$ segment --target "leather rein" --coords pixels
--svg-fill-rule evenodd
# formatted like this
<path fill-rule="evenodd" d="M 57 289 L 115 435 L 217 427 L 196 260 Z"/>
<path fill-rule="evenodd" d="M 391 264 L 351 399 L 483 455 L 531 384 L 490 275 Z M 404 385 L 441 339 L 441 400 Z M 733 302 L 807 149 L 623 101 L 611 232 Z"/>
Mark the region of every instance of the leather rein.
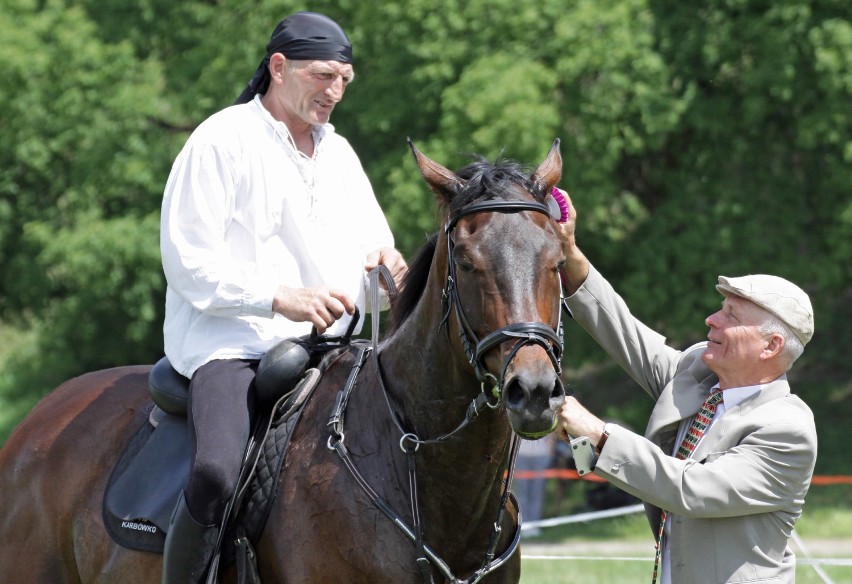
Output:
<path fill-rule="evenodd" d="M 465 580 L 456 577 L 450 568 L 424 540 L 419 514 L 415 455 L 421 444 L 440 444 L 459 432 L 476 418 L 485 407 L 496 409 L 503 403 L 502 389 L 505 373 L 512 359 L 521 347 L 532 343 L 541 345 L 546 351 L 559 377 L 561 371 L 562 337 L 561 310 L 556 330 L 542 323 L 532 322 L 511 324 L 489 334 L 480 340 L 473 331 L 463 310 L 455 283 L 456 275 L 452 254 L 454 246 L 452 233 L 460 218 L 479 212 L 514 212 L 531 210 L 551 216 L 549 208 L 542 203 L 519 201 L 485 201 L 468 204 L 449 219 L 445 228 L 448 241 L 448 271 L 446 284 L 442 292 L 443 315 L 439 328 L 445 325 L 453 308 L 459 327 L 459 335 L 467 357 L 481 384 L 482 391 L 469 404 L 464 418 L 453 430 L 436 438 L 422 439 L 405 429 L 392 405 L 384 382 L 377 351 L 379 318 L 372 317 L 372 343 L 359 349 L 356 360 L 344 386 L 339 392 L 327 424 L 330 434 L 326 447 L 335 451 L 358 484 L 370 499 L 415 545 L 418 551 L 417 565 L 424 579 L 432 583 L 432 565 L 452 584 L 475 584 L 488 574 L 502 565 L 515 553 L 520 541 L 521 512 L 511 487 L 520 441 L 513 432 L 506 455 L 506 478 L 496 520 L 493 525 L 489 546 L 481 567 Z M 380 497 L 358 470 L 345 445 L 344 420 L 347 403 L 368 356 L 371 360 L 392 420 L 401 434 L 399 445 L 407 457 L 412 522 L 411 526 Z M 496 345 L 514 339 L 515 344 L 505 359 L 498 379 L 486 370 L 482 361 L 484 354 Z M 380 265 L 370 273 L 371 315 L 377 315 L 379 308 L 379 278 L 384 279 L 390 296 L 397 291 L 389 269 Z M 510 545 L 499 557 L 496 552 L 509 499 L 518 513 L 518 523 Z"/>

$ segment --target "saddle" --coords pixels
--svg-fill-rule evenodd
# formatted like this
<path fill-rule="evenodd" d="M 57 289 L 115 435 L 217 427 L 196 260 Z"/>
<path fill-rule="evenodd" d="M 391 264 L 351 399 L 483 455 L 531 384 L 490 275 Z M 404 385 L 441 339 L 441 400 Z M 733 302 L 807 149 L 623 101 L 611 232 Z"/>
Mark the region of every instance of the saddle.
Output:
<path fill-rule="evenodd" d="M 189 380 L 178 373 L 164 356 L 154 366 L 149 375 L 149 390 L 152 400 L 147 411 L 147 421 L 134 435 L 111 473 L 103 499 L 102 514 L 107 531 L 116 543 L 126 548 L 162 554 L 171 513 L 188 480 L 190 469 L 190 451 L 187 412 Z M 237 489 L 230 503 L 228 516 L 222 522 L 219 553 L 225 562 L 232 561 L 239 553 L 253 555 L 251 543 L 257 540 L 264 527 L 276 493 L 280 470 L 289 441 L 304 406 L 319 381 L 325 363 L 349 344 L 353 325 L 345 335 L 339 337 L 311 336 L 284 340 L 268 351 L 258 365 L 255 387 L 259 413 L 247 449 Z"/>

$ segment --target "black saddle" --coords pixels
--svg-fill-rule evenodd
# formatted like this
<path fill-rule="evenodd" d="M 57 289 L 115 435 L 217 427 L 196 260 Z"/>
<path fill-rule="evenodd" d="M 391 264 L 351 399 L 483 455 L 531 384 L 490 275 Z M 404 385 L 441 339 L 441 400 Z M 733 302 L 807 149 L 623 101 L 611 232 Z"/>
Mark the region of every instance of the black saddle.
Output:
<path fill-rule="evenodd" d="M 114 540 L 124 547 L 154 552 L 162 552 L 171 513 L 188 480 L 190 469 L 190 450 L 187 411 L 189 380 L 174 369 L 166 358 L 162 358 L 153 367 L 149 376 L 149 391 L 153 401 L 148 412 L 148 420 L 132 439 L 112 473 L 104 496 L 103 515 L 107 528 Z M 264 413 L 257 420 L 254 436 L 266 429 L 276 401 L 293 397 L 295 389 L 307 370 L 310 356 L 305 347 L 295 340 L 286 340 L 270 350 L 258 366 L 258 376 L 255 381 L 259 410 Z"/>
<path fill-rule="evenodd" d="M 149 375 L 149 391 L 152 399 L 147 420 L 131 440 L 112 472 L 104 495 L 102 514 L 107 530 L 115 542 L 130 549 L 162 553 L 171 513 L 188 480 L 190 469 L 189 431 L 186 418 L 190 380 L 176 371 L 165 357 L 154 365 Z M 279 466 L 303 405 L 319 380 L 322 360 L 335 350 L 349 345 L 358 316 L 357 311 L 345 335 L 337 337 L 320 336 L 314 331 L 308 336 L 284 340 L 265 354 L 258 364 L 255 386 L 259 414 L 248 449 L 237 497 L 241 499 L 233 508 L 238 511 L 242 502 L 247 534 L 260 535 L 274 496 L 274 486 L 243 484 L 250 481 L 258 466 Z M 277 478 L 274 468 L 263 473 Z M 241 500 L 248 493 L 256 500 Z"/>
<path fill-rule="evenodd" d="M 259 362 L 255 384 L 255 392 L 260 408 L 267 407 L 278 399 L 285 393 L 293 389 L 308 366 L 312 355 L 317 352 L 308 339 L 287 339 L 272 348 Z M 189 387 L 190 380 L 176 371 L 167 358 L 163 357 L 153 367 L 149 375 L 149 391 L 155 405 L 166 414 L 185 418 L 187 411 Z"/>

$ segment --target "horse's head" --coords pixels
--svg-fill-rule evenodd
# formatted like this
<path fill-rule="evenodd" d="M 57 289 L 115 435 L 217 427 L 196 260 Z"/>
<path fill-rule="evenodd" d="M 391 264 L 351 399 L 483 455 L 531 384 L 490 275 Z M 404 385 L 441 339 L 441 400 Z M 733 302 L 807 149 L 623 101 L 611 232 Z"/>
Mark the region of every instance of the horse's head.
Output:
<path fill-rule="evenodd" d="M 556 427 L 556 413 L 564 398 L 564 390 L 559 376 L 562 341 L 560 314 L 561 284 L 558 270 L 564 259 L 546 198 L 561 176 L 561 158 L 557 139 L 543 163 L 533 173 L 512 162 L 473 163 L 455 173 L 429 159 L 410 144 L 421 172 L 447 211 L 444 231 L 438 240 L 438 250 L 446 249 L 446 282 L 444 290 L 444 324 L 457 332 L 455 336 L 486 392 L 490 407 L 505 406 L 510 424 L 516 433 L 525 438 L 540 438 Z"/>

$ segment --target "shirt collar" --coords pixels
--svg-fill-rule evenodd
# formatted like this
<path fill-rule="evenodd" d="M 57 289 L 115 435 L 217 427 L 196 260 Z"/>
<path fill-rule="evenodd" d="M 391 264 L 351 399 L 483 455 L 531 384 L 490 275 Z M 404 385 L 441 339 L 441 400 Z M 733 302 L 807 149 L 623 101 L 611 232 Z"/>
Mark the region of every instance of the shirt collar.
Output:
<path fill-rule="evenodd" d="M 261 101 L 262 94 L 256 94 L 251 104 L 256 110 L 259 115 L 278 132 L 289 138 L 285 140 L 285 143 L 292 143 L 292 140 L 289 129 L 284 122 L 276 119 L 271 114 L 263 105 Z M 334 131 L 334 127 L 330 122 L 322 125 L 313 126 L 312 133 L 314 140 L 315 148 L 318 148 L 320 143 L 325 136 Z"/>
<path fill-rule="evenodd" d="M 753 385 L 748 386 L 729 388 L 723 391 L 722 390 L 723 402 L 726 410 L 729 410 L 742 402 L 748 398 L 758 393 L 763 389 L 764 385 Z M 719 388 L 718 384 L 711 389 L 711 393 Z"/>

